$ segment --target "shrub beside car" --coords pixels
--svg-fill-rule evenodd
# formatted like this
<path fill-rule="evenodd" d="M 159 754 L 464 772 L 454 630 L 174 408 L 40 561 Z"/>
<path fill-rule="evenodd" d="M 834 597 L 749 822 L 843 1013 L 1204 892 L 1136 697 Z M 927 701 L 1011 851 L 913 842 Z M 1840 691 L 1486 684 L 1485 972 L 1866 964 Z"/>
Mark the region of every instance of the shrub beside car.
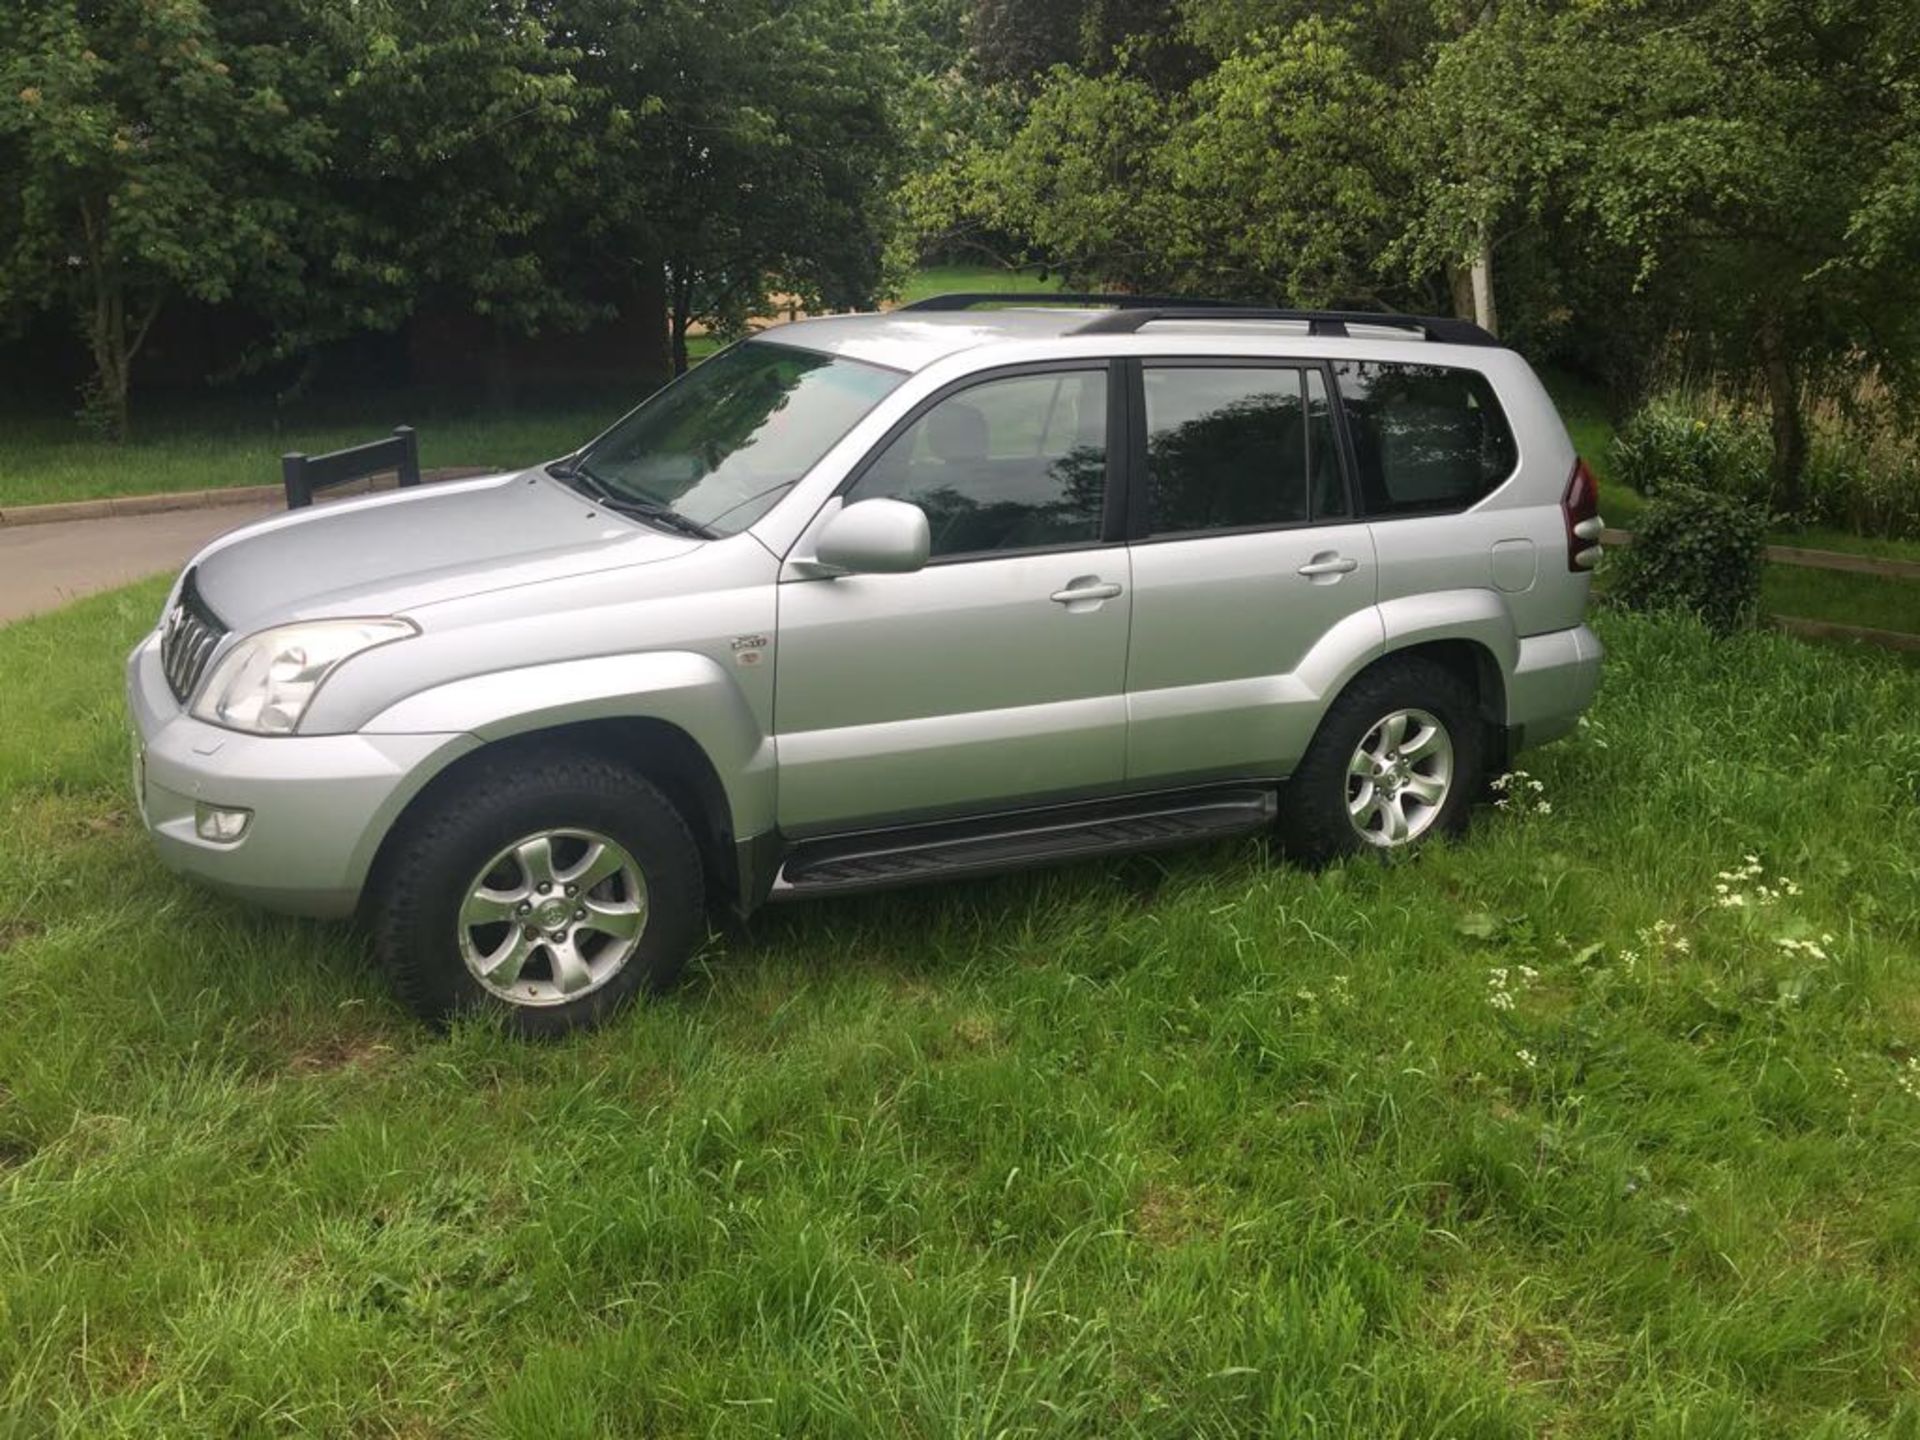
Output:
<path fill-rule="evenodd" d="M 1751 624 L 1758 612 L 1767 517 L 1765 506 L 1747 497 L 1687 484 L 1664 486 L 1654 497 L 1639 522 L 1632 545 L 1618 558 L 1609 594 L 1624 607 L 1643 612 L 1682 611 L 1696 615 L 1717 633 L 1727 634 Z"/>

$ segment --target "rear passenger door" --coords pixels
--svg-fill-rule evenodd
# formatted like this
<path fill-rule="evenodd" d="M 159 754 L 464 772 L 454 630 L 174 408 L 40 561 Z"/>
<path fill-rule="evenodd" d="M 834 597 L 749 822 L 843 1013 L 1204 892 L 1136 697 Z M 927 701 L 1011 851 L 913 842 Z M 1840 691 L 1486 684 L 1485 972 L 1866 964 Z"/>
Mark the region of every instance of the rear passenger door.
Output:
<path fill-rule="evenodd" d="M 1337 628 L 1350 632 L 1338 647 L 1346 655 L 1380 645 L 1375 602 L 1377 570 L 1369 527 L 1356 517 L 1338 442 L 1328 371 L 1320 363 L 1169 359 L 1128 362 L 1132 439 L 1128 490 L 1134 597 L 1128 664 L 1128 783 L 1286 774 L 1304 750 L 1321 713 L 1320 679 L 1300 672 L 1315 644 Z"/>

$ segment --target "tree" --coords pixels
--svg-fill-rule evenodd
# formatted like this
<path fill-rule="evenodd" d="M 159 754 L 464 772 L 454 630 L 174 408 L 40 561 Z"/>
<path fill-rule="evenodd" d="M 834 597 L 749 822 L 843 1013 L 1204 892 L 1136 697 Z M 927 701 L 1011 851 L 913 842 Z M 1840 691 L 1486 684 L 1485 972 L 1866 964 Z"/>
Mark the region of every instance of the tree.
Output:
<path fill-rule="evenodd" d="M 116 438 L 127 433 L 131 369 L 164 306 L 181 296 L 216 302 L 291 265 L 290 236 L 301 221 L 278 182 L 317 165 L 327 138 L 322 124 L 293 110 L 286 96 L 303 85 L 299 50 L 263 42 L 286 15 L 268 0 L 211 7 L 197 0 L 17 0 L 0 17 L 0 164 L 9 182 L 0 192 L 0 314 L 59 304 L 71 313 L 93 363 L 86 409 Z"/>
<path fill-rule="evenodd" d="M 870 303 L 880 287 L 889 218 L 885 202 L 897 173 L 900 140 L 888 102 L 900 64 L 884 19 L 856 0 L 724 0 L 724 4 L 679 0 L 640 8 L 620 0 L 552 0 L 543 8 L 551 34 L 578 50 L 579 104 L 596 139 L 575 222 L 580 240 L 606 263 L 647 270 L 665 282 L 674 367 L 685 369 L 687 333 L 696 321 L 725 333 L 737 332 L 777 288 L 814 307 Z"/>
<path fill-rule="evenodd" d="M 1009 230 L 1076 278 L 1146 290 L 1184 290 L 1270 300 L 1365 303 L 1395 300 L 1399 279 L 1380 262 L 1399 229 L 1397 198 L 1408 190 L 1393 141 L 1394 91 L 1362 65 L 1351 26 L 1312 17 L 1241 37 L 1196 80 L 1170 85 L 1129 64 L 1102 76 L 1055 69 L 1005 144 L 976 144 L 955 161 L 955 179 L 918 186 L 923 219 L 953 229 L 972 224 Z M 948 200 L 945 213 L 929 197 Z"/>
<path fill-rule="evenodd" d="M 613 314 L 626 295 L 591 267 L 579 237 L 580 217 L 594 173 L 595 135 L 586 129 L 574 67 L 580 55 L 551 34 L 539 15 L 520 0 L 435 0 L 431 6 L 376 0 L 341 6 L 329 0 L 302 0 L 301 33 L 279 37 L 307 47 L 324 81 L 305 101 L 327 129 L 324 163 L 294 178 L 287 195 L 301 217 L 296 263 L 275 290 L 251 296 L 273 322 L 272 355 L 297 354 L 344 335 L 394 329 L 429 306 L 468 311 L 492 320 L 497 339 L 549 329 L 570 330 Z"/>
<path fill-rule="evenodd" d="M 1439 57 L 1426 111 L 1431 127 L 1471 182 L 1455 205 L 1434 185 L 1424 191 L 1422 228 L 1441 237 L 1502 216 L 1529 215 L 1556 223 L 1571 245 L 1615 250 L 1623 283 L 1607 302 L 1612 314 L 1650 310 L 1674 341 L 1732 384 L 1764 393 L 1772 416 L 1774 502 L 1789 514 L 1799 509 L 1807 446 L 1805 410 L 1813 393 L 1848 402 L 1871 373 L 1912 403 L 1920 336 L 1920 227 L 1914 161 L 1920 142 L 1920 15 L 1907 0 L 1839 0 L 1818 7 L 1748 1 L 1610 0 L 1574 8 L 1510 0 L 1497 17 Z"/>

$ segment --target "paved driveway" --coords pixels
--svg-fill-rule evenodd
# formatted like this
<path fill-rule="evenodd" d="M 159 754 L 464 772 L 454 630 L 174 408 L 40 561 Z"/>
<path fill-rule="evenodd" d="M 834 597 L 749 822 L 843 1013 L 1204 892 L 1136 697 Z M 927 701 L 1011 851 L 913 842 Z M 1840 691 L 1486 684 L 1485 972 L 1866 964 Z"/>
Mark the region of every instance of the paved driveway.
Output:
<path fill-rule="evenodd" d="M 57 607 L 82 596 L 178 568 L 209 540 L 231 528 L 283 510 L 283 501 L 271 501 L 53 523 L 0 527 L 0 624 Z"/>

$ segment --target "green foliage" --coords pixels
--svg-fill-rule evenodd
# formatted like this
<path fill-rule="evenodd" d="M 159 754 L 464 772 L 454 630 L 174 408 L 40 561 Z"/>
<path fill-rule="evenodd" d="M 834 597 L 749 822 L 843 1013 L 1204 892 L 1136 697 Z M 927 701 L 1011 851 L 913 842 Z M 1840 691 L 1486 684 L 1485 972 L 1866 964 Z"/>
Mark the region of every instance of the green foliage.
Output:
<path fill-rule="evenodd" d="M 1841 418 L 1816 420 L 1805 473 L 1803 516 L 1807 521 L 1867 536 L 1920 539 L 1920 439 L 1909 429 L 1888 424 L 1875 426 Z"/>
<path fill-rule="evenodd" d="M 995 136 L 962 152 L 946 172 L 922 183 L 916 218 L 931 237 L 972 231 L 1010 233 L 1078 280 L 1149 289 L 1324 302 L 1374 294 L 1381 280 L 1377 257 L 1395 233 L 1391 92 L 1356 64 L 1347 27 L 1306 19 L 1285 29 L 1259 33 L 1190 86 L 1168 88 L 1143 64 L 1094 75 L 1055 70 L 1010 137 Z"/>
<path fill-rule="evenodd" d="M 1675 486 L 1694 487 L 1747 498 L 1763 505 L 1769 500 L 1772 441 L 1766 419 L 1748 409 L 1693 392 L 1677 390 L 1648 401 L 1619 428 L 1609 451 L 1611 475 L 1645 497 Z M 1779 518 L 1797 526 L 1819 526 L 1892 539 L 1920 536 L 1920 450 L 1913 433 L 1877 407 L 1830 407 L 1813 416 L 1800 508 Z"/>
<path fill-rule="evenodd" d="M 1628 609 L 1646 612 L 1678 611 L 1696 616 L 1717 634 L 1729 634 L 1752 623 L 1757 614 L 1767 522 L 1765 507 L 1741 495 L 1667 482 L 1641 515 L 1632 543 L 1615 563 L 1619 567 L 1609 593 Z"/>
<path fill-rule="evenodd" d="M 1633 414 L 1616 432 L 1610 450 L 1611 474 L 1646 498 L 1674 488 L 1700 489 L 1762 503 L 1767 497 L 1770 443 L 1765 424 L 1746 411 L 1705 406 L 1683 395 L 1653 399 Z"/>
<path fill-rule="evenodd" d="M 1770 497 L 1782 511 L 1800 512 L 1812 402 L 1853 392 L 1863 370 L 1877 375 L 1902 410 L 1920 406 L 1920 11 L 1907 0 L 1845 0 L 1830 6 L 1781 5 L 1772 0 L 1600 0 L 1586 5 L 1431 6 L 1410 0 L 1309 6 L 1282 0 L 1193 0 L 1143 26 L 1143 40 L 1051 71 L 1028 107 L 972 146 L 950 146 L 945 178 L 927 184 L 948 202 L 915 211 L 926 235 L 1004 234 L 1014 252 L 1062 265 L 1080 279 L 1306 301 L 1338 300 L 1501 316 L 1507 334 L 1625 381 L 1644 380 L 1654 358 L 1676 351 L 1769 412 Z M 1481 309 L 1469 281 L 1477 273 L 1500 300 Z"/>
<path fill-rule="evenodd" d="M 1360 861 L 1309 875 L 1271 861 L 1256 842 L 768 913 L 749 944 L 718 938 L 682 989 L 575 1043 L 527 1047 L 473 1025 L 435 1035 L 403 1017 L 345 929 L 259 914 L 168 875 L 130 815 L 118 662 L 162 603 L 151 584 L 0 631 L 0 872 L 0 1424 L 25 1435 L 258 1434 L 1177 1437 L 1915 1436 L 1912 1336 L 1920 1322 L 1920 1066 L 1920 810 L 1920 673 L 1755 632 L 1720 642 L 1697 624 L 1601 614 L 1607 677 L 1583 735 L 1527 756 L 1527 805 L 1481 809 L 1470 837 L 1403 866 Z"/>
<path fill-rule="evenodd" d="M 164 304 L 179 296 L 216 303 L 284 279 L 294 268 L 292 238 L 304 219 L 290 192 L 321 163 L 328 137 L 319 117 L 292 108 L 307 86 L 304 52 L 278 43 L 292 29 L 287 7 L 270 1 L 212 8 L 200 0 L 100 0 L 17 0 L 0 11 L 0 292 L 0 317 L 14 318 L 49 305 L 71 313 L 93 361 L 94 381 L 87 408 L 113 434 L 125 433 L 130 370 Z"/>

